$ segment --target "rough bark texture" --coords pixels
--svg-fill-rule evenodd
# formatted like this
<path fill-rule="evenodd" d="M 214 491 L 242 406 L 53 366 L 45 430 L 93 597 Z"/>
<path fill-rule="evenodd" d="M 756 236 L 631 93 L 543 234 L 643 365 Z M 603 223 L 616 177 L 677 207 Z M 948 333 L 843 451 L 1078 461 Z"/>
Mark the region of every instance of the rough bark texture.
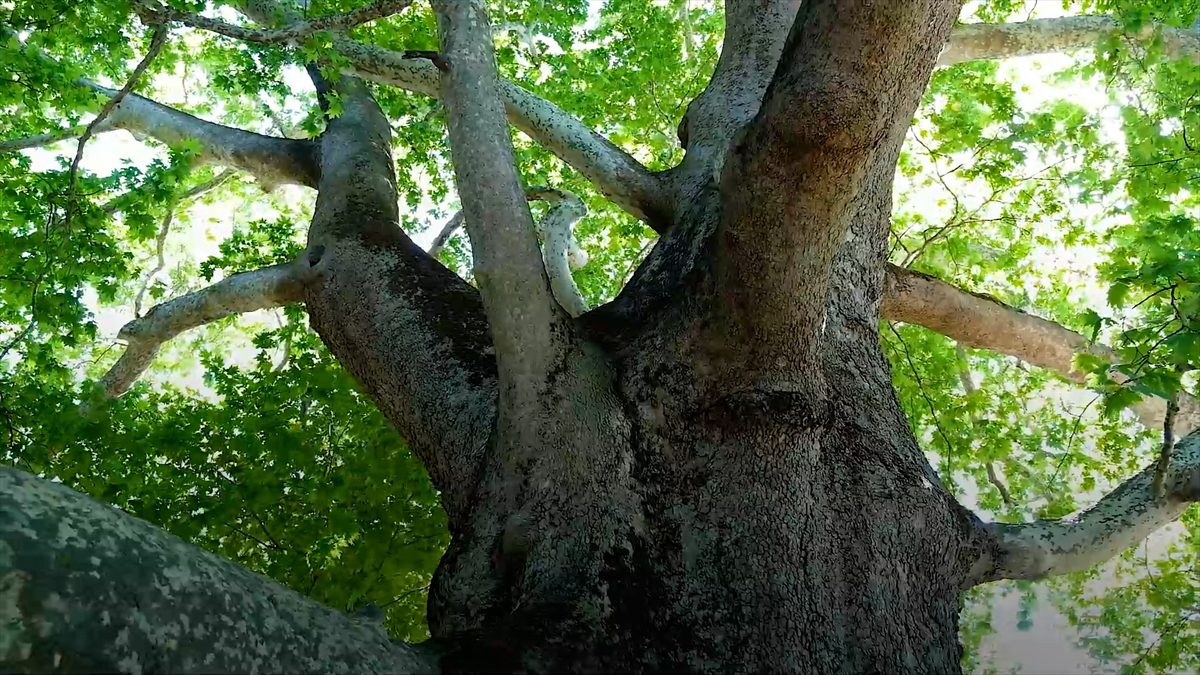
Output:
<path fill-rule="evenodd" d="M 0 672 L 149 673 L 323 672 L 350 673 L 434 672 L 436 660 L 431 655 L 390 640 L 380 624 L 336 612 L 230 562 L 201 551 L 151 525 L 65 488 L 7 467 L 0 467 Z"/>
<path fill-rule="evenodd" d="M 1070 357 L 1088 346 L 1070 331 L 885 264 L 893 176 L 903 134 L 959 11 L 953 0 L 729 0 L 727 44 L 712 81 L 680 126 L 688 154 L 678 169 L 656 176 L 552 105 L 497 79 L 484 2 L 435 0 L 443 53 L 436 59 L 410 59 L 335 35 L 333 41 L 353 65 L 349 75 L 331 84 L 314 75 L 319 91 L 337 90 L 343 108 L 319 140 L 313 177 L 320 192 L 304 258 L 292 265 L 314 328 L 424 461 L 450 515 L 451 544 L 436 573 L 428 602 L 434 652 L 414 651 L 220 564 L 67 492 L 13 472 L 0 474 L 0 505 L 17 515 L 0 523 L 0 622 L 14 616 L 18 631 L 0 632 L 0 655 L 29 670 L 74 642 L 50 618 L 68 614 L 67 631 L 100 614 L 94 603 L 141 572 L 162 580 L 150 593 L 157 631 L 174 619 L 163 606 L 208 607 L 230 623 L 231 638 L 281 654 L 269 667 L 327 671 L 423 669 L 433 652 L 444 671 L 639 671 L 947 673 L 959 670 L 957 623 L 962 590 L 993 578 L 1039 576 L 1089 565 L 1175 517 L 1200 494 L 1196 440 L 1184 440 L 1167 476 L 1168 500 L 1156 503 L 1143 474 L 1075 520 L 1024 526 L 983 524 L 954 500 L 925 459 L 896 400 L 877 332 L 880 315 L 930 326 L 973 344 L 1010 350 L 1070 376 Z M 580 211 L 566 198 L 547 222 L 543 254 L 513 162 L 504 115 L 582 172 L 618 203 L 666 233 L 615 301 L 575 318 L 583 305 L 563 294 L 569 222 Z M 464 216 L 477 256 L 478 291 L 418 249 L 399 227 L 389 125 L 363 82 L 355 74 L 443 97 Z M 124 667 L 130 654 L 158 669 L 188 669 L 195 661 L 160 660 L 160 635 L 127 652 L 119 641 L 86 665 Z M 103 537 L 132 537 L 138 565 L 118 570 L 111 552 L 90 563 L 74 522 Z M 241 9 L 266 27 L 300 26 L 299 14 L 270 0 L 250 0 Z M 107 565 L 102 589 L 80 585 L 86 566 Z M 193 631 L 181 658 L 216 646 Z M 128 614 L 129 638 L 151 634 L 136 613 Z M 250 668 L 222 647 L 220 669 Z M 954 325 L 946 311 L 971 311 L 973 326 Z M 1036 337 L 1043 349 L 1027 350 L 1019 336 Z M 245 589 L 232 600 L 212 589 Z"/>

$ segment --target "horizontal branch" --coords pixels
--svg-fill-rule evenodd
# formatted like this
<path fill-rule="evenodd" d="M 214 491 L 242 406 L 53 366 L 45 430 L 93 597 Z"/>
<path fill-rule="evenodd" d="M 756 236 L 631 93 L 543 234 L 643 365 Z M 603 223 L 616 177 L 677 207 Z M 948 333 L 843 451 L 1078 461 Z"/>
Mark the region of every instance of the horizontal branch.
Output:
<path fill-rule="evenodd" d="M 956 27 L 946 48 L 939 57 L 938 65 L 950 65 L 973 60 L 1006 58 L 1063 52 L 1094 47 L 1103 38 L 1116 34 L 1144 42 L 1160 37 L 1166 54 L 1177 58 L 1187 56 L 1195 58 L 1200 56 L 1200 32 L 1150 22 L 1134 32 L 1127 32 L 1117 20 L 1111 17 L 1090 15 L 1039 19 L 1022 22 L 995 24 L 962 24 Z"/>
<path fill-rule="evenodd" d="M 318 178 L 312 142 L 307 140 L 275 138 L 206 121 L 143 97 L 130 94 L 120 102 L 105 121 L 104 130 L 123 129 L 140 138 L 149 137 L 172 147 L 191 140 L 199 145 L 198 163 L 233 167 L 253 175 L 266 192 L 281 184 L 293 184 L 316 187 Z M 112 97 L 117 91 L 91 81 L 81 80 L 80 84 Z"/>
<path fill-rule="evenodd" d="M 322 31 L 346 30 L 355 26 L 399 13 L 412 4 L 412 0 L 381 0 L 346 13 L 301 20 L 285 27 L 269 29 L 257 29 L 241 26 L 164 6 L 155 0 L 134 0 L 134 10 L 146 23 L 153 24 L 176 22 L 191 27 L 213 32 L 243 41 L 267 44 L 275 44 L 293 42 Z"/>
<path fill-rule="evenodd" d="M 118 338 L 127 341 L 126 351 L 99 382 L 107 398 L 117 397 L 126 392 L 152 363 L 162 344 L 183 332 L 232 315 L 281 306 L 302 301 L 302 262 L 293 262 L 233 275 L 212 285 L 155 306 L 144 316 L 128 323 L 119 331 Z"/>
<path fill-rule="evenodd" d="M 390 638 L 380 623 L 327 608 L 266 578 L 191 545 L 147 523 L 60 485 L 8 467 L 0 467 L 0 648 L 2 669 L 20 672 L 253 672 L 258 671 L 388 673 L 437 672 L 435 657 Z"/>
<path fill-rule="evenodd" d="M 215 164 L 233 167 L 254 175 L 265 191 L 269 191 L 279 184 L 296 184 L 315 187 L 319 178 L 311 141 L 275 138 L 206 121 L 138 95 L 131 93 L 120 97 L 119 101 L 91 132 L 100 133 L 120 129 L 127 130 L 139 139 L 148 137 L 172 146 L 193 140 L 199 147 L 197 159 L 201 164 Z M 0 152 L 9 152 L 43 146 L 85 133 L 88 129 L 85 125 L 76 128 L 55 131 L 24 138 L 0 141 Z M 81 77 L 75 83 L 105 96 L 111 102 L 121 92 Z M 49 66 L 58 67 L 56 60 L 34 48 L 23 45 L 23 49 Z M 20 39 L 12 31 L 0 25 L 0 39 Z M 95 108 L 100 111 L 105 104 L 97 100 Z"/>
<path fill-rule="evenodd" d="M 984 525 L 988 539 L 988 551 L 978 564 L 972 580 L 975 584 L 1004 579 L 1036 579 L 1086 570 L 1120 553 L 1176 519 L 1194 502 L 1200 501 L 1200 433 L 1194 433 L 1179 443 L 1163 477 L 1163 498 L 1157 498 L 1153 484 L 1157 467 L 1154 463 L 1124 483 L 1089 509 L 1061 520 L 1016 524 L 996 523 Z"/>
<path fill-rule="evenodd" d="M 77 126 L 27 137 L 0 141 L 0 154 L 47 146 L 58 142 L 78 137 L 84 133 L 86 125 Z M 104 130 L 100 129 L 97 133 Z"/>
<path fill-rule="evenodd" d="M 1087 338 L 1056 323 L 1019 310 L 986 295 L 965 291 L 934 277 L 889 264 L 887 269 L 881 313 L 884 318 L 922 326 L 969 346 L 982 348 L 1015 357 L 1033 365 L 1048 369 L 1073 382 L 1085 384 L 1087 375 L 1074 368 L 1075 355 L 1082 353 L 1091 353 L 1117 363 L 1116 355 L 1107 347 L 1090 342 Z M 1132 407 L 1144 426 L 1159 430 L 1166 413 L 1166 400 L 1147 396 Z M 1180 436 L 1200 427 L 1200 402 L 1191 397 L 1180 396 L 1180 410 L 1176 418 L 1176 429 Z"/>

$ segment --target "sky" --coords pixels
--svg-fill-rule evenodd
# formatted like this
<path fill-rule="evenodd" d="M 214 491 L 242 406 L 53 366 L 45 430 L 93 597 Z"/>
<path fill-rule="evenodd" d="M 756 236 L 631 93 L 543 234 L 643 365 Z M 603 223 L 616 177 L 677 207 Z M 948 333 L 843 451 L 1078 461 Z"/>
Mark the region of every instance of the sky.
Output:
<path fill-rule="evenodd" d="M 1019 593 L 1011 593 L 998 599 L 991 610 L 995 632 L 982 645 L 987 661 L 1002 672 L 1015 668 L 1020 673 L 1041 674 L 1108 672 L 1075 645 L 1079 636 L 1050 602 L 1043 600 L 1034 614 L 1032 630 L 1018 629 Z M 193 205 L 178 214 L 166 247 L 168 270 L 181 260 L 200 261 L 217 252 L 217 247 L 239 224 L 256 217 L 270 217 L 274 212 L 265 199 L 250 204 L 225 201 Z M 1110 99 L 1102 87 L 1079 83 L 1068 86 L 1046 84 L 1045 76 L 1072 63 L 1069 54 L 1012 59 L 1001 65 L 1001 72 L 1017 84 L 1022 108 L 1031 109 L 1049 100 L 1066 97 L 1091 110 L 1104 109 Z M 122 131 L 100 135 L 89 142 L 82 166 L 87 171 L 104 174 L 126 162 L 142 166 L 163 154 Z M 169 378 L 174 385 L 189 388 L 203 396 L 213 396 L 201 379 L 202 369 L 191 354 L 187 339 L 178 339 L 166 348 L 166 358 L 191 359 L 192 367 L 169 373 L 149 373 L 150 380 Z M 122 325 L 133 317 L 130 306 L 104 307 L 92 302 L 102 342 L 112 341 Z M 74 152 L 74 142 L 66 142 L 51 149 L 28 150 L 37 170 L 57 165 L 62 154 Z M 1041 254 L 1047 267 L 1090 266 L 1090 261 L 1077 259 L 1077 252 L 1046 250 Z M 1178 536 L 1177 526 L 1156 533 L 1143 547 L 1150 560 L 1162 554 L 1163 548 Z M 167 103 L 181 99 L 185 94 L 178 80 L 159 79 L 157 98 Z M 425 247 L 440 228 L 440 219 L 431 214 L 432 204 L 417 215 L 431 226 L 413 238 Z M 255 353 L 247 341 L 238 337 L 230 353 L 231 362 L 250 365 Z M 294 186 L 283 186 L 275 196 L 291 204 L 313 199 L 313 192 Z M 1082 286 L 1085 301 L 1094 308 L 1105 307 L 1105 289 L 1093 282 Z M 1030 2 L 1033 17 L 1048 17 L 1062 14 L 1061 2 Z M 258 312 L 241 318 L 241 325 L 275 325 L 277 315 L 272 312 Z M 298 68 L 285 73 L 285 80 L 299 91 L 308 87 L 307 78 Z M 1103 116 L 1106 135 L 1117 135 L 1120 122 L 1112 108 Z M 1080 392 L 1066 394 L 1080 406 L 1091 397 Z M 965 497 L 968 506 L 976 506 L 970 490 Z M 593 0 L 594 10 L 598 13 L 600 2 Z M 1097 494 L 1108 486 L 1098 486 Z"/>

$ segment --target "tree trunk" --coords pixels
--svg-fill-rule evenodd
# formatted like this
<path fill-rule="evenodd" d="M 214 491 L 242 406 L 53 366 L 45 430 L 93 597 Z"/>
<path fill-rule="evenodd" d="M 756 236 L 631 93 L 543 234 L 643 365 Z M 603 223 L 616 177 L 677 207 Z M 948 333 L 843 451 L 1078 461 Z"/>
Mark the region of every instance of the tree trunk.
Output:
<path fill-rule="evenodd" d="M 454 669 L 489 671 L 498 666 L 539 671 L 623 671 L 956 672 L 961 654 L 956 634 L 962 584 L 972 560 L 970 518 L 948 499 L 905 427 L 892 394 L 883 358 L 873 346 L 854 355 L 873 367 L 853 383 L 831 382 L 835 395 L 820 403 L 783 396 L 746 397 L 703 411 L 674 410 L 634 375 L 625 376 L 624 419 L 631 430 L 626 444 L 609 450 L 632 464 L 614 487 L 614 494 L 632 494 L 641 510 L 620 527 L 580 534 L 581 523 L 561 522 L 551 510 L 502 516 L 490 500 L 476 502 L 472 529 L 458 533 L 437 574 L 430 609 L 432 631 L 446 645 L 459 645 L 447 665 Z M 621 511 L 626 505 L 602 497 L 592 503 L 572 503 L 576 496 L 564 493 L 554 510 L 597 513 Z M 625 364 L 623 372 L 653 372 L 651 363 Z M 543 447 L 545 455 L 569 455 L 573 448 Z M 584 539 L 594 548 L 578 551 Z"/>
<path fill-rule="evenodd" d="M 345 108 L 323 137 L 320 195 L 309 242 L 314 274 L 304 293 L 313 325 L 425 459 L 450 513 L 452 541 L 430 589 L 429 622 L 446 670 L 637 671 L 954 672 L 960 667 L 957 628 L 960 594 L 981 551 L 978 522 L 946 492 L 917 446 L 897 403 L 877 337 L 892 175 L 903 134 L 957 8 L 952 1 L 895 9 L 859 3 L 802 10 L 783 49 L 785 58 L 759 114 L 735 140 L 728 125 L 695 141 L 709 168 L 677 172 L 666 194 L 684 195 L 654 253 L 617 300 L 574 322 L 552 302 L 512 163 L 482 10 L 476 3 L 435 2 L 442 34 L 442 84 L 465 221 L 475 247 L 480 298 L 418 251 L 396 227 L 387 124 L 362 86 L 347 79 L 337 85 Z M 926 39 L 867 43 L 838 31 L 906 31 Z M 702 111 L 721 108 L 722 88 L 712 86 L 693 123 L 703 136 Z M 834 72 L 865 57 L 873 59 L 856 82 Z M 770 15 L 786 23 L 773 32 L 785 35 L 796 7 L 785 2 Z M 806 51 L 834 52 L 832 62 Z"/>

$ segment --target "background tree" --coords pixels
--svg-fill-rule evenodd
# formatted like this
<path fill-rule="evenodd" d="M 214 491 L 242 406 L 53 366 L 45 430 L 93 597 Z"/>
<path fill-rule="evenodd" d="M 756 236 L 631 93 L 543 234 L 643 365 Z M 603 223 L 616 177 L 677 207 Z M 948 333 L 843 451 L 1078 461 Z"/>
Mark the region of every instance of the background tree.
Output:
<path fill-rule="evenodd" d="M 638 669 L 947 670 L 984 667 L 975 654 L 996 580 L 1017 579 L 1025 610 L 1044 597 L 1027 580 L 1070 574 L 1050 589 L 1097 657 L 1141 669 L 1195 671 L 1199 652 L 1196 511 L 1200 477 L 1193 367 L 1197 357 L 1194 59 L 1200 52 L 1192 3 L 1068 2 L 1073 17 L 1035 18 L 1019 3 L 910 3 L 729 1 L 724 8 L 669 2 L 286 4 L 256 0 L 242 3 L 18 3 L 2 11 L 0 102 L 7 114 L 0 163 L 0 403 L 10 468 L 0 473 L 0 663 L 20 669 L 225 670 Z M 1001 59 L 1082 49 L 1054 76 L 1064 95 L 1031 103 Z M 121 129 L 160 149 L 144 162 L 88 170 L 88 148 Z M 1181 516 L 1181 535 L 1152 565 L 1129 552 L 1097 595 L 1095 566 Z M 333 611 L 32 474 L 55 479 L 268 576 Z M 275 326 L 253 329 L 253 360 L 241 364 L 236 314 L 278 307 Z M 108 306 L 134 314 L 117 348 L 96 327 Z M 210 257 L 182 255 L 206 231 L 233 227 Z M 408 238 L 433 226 L 441 265 Z M 1060 403 L 1076 384 L 1096 390 L 1094 405 Z M 1110 97 L 1090 109 L 1070 96 L 1088 86 Z M 1080 518 L 1056 520 L 1121 483 Z M 30 151 L 44 145 L 62 149 L 57 165 Z M 203 387 L 178 385 L 202 369 Z"/>

